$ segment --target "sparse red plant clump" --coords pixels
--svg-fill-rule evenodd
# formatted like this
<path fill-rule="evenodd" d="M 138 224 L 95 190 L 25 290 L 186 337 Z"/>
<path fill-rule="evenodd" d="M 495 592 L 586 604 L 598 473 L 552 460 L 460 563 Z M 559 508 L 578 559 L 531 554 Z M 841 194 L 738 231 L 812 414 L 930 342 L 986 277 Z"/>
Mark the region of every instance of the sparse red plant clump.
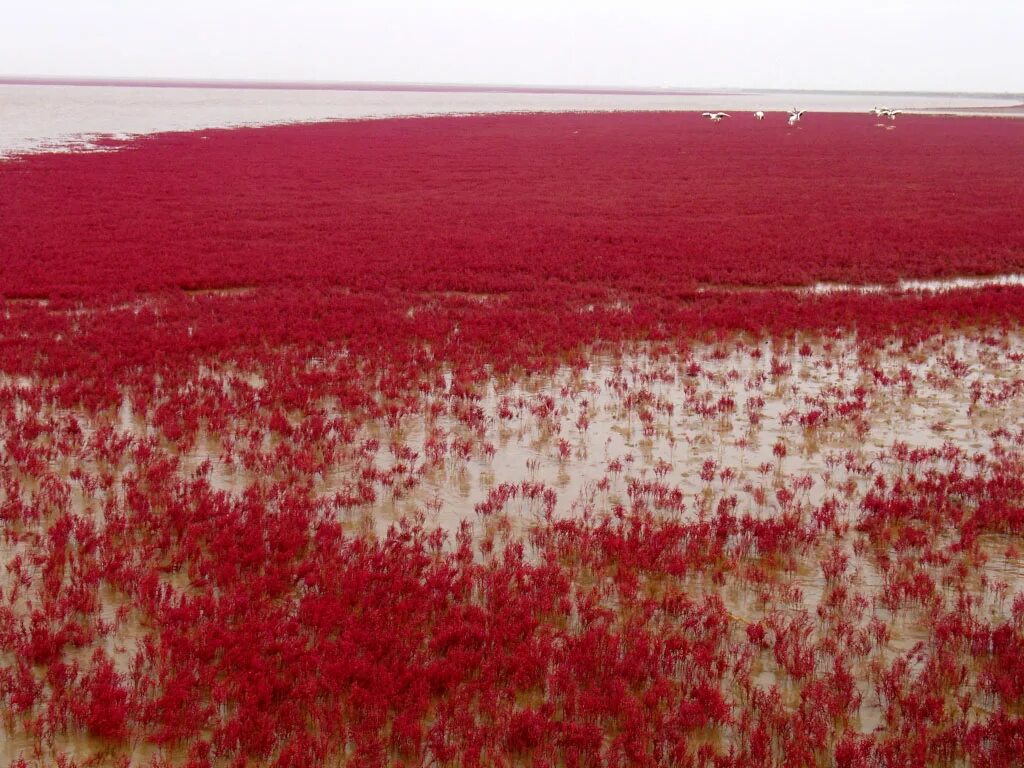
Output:
<path fill-rule="evenodd" d="M 676 766 L 1017 766 L 1024 751 L 1024 432 L 1017 422 L 1024 393 L 1024 289 L 1010 286 L 943 292 L 812 293 L 790 289 L 819 281 L 863 283 L 1024 270 L 1024 133 L 1011 121 L 909 117 L 889 132 L 858 116 L 817 115 L 798 130 L 768 134 L 755 121 L 707 124 L 690 114 L 616 114 L 442 118 L 213 131 L 135 139 L 106 154 L 26 157 L 0 165 L 0 758 L 13 765 Z"/>

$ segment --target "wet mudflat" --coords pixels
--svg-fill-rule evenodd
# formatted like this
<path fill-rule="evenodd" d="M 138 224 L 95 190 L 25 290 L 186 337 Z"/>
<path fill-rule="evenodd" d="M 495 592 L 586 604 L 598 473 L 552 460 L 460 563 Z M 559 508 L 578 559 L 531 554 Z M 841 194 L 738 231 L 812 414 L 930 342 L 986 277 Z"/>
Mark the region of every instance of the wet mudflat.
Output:
<path fill-rule="evenodd" d="M 947 515 L 951 495 L 968 520 L 993 500 L 1020 503 L 1023 431 L 1018 422 L 1024 396 L 1024 343 L 1016 329 L 945 333 L 909 347 L 899 340 L 866 347 L 853 335 L 757 339 L 739 334 L 708 343 L 598 347 L 581 362 L 542 373 L 462 380 L 446 368 L 403 416 L 354 420 L 329 396 L 314 408 L 266 412 L 258 402 L 282 371 L 202 367 L 187 388 L 251 405 L 224 425 L 202 424 L 191 438 L 174 440 L 126 396 L 117 409 L 94 414 L 46 405 L 31 394 L 40 388 L 29 377 L 7 378 L 2 385 L 6 448 L 2 595 L 8 616 L 30 615 L 82 579 L 100 580 L 71 628 L 34 654 L 94 673 L 101 658 L 113 674 L 137 682 L 139 666 L 161 636 L 161 621 L 95 569 L 87 542 L 114 537 L 142 477 L 160 470 L 169 495 L 147 492 L 159 505 L 197 492 L 225 505 L 301 487 L 320 517 L 355 539 L 388 541 L 389 533 L 410 525 L 443 532 L 448 553 L 464 535 L 479 567 L 488 569 L 510 547 L 523 547 L 527 566 L 560 560 L 571 593 L 589 593 L 614 625 L 628 625 L 646 601 L 679 600 L 719 612 L 716 640 L 734 667 L 718 689 L 733 718 L 761 695 L 776 696 L 780 713 L 801 713 L 814 689 L 810 682 L 831 663 L 847 675 L 842 734 L 886 735 L 897 717 L 886 677 L 925 666 L 941 644 L 946 611 L 997 627 L 1019 620 L 1014 596 L 1024 584 L 1021 530 L 1008 507 L 972 530 Z M 63 754 L 85 764 L 185 762 L 185 746 L 99 738 L 77 727 L 22 717 L 7 719 L 4 758 L 48 762 Z M 962 676 L 945 703 L 971 724 L 996 707 L 984 659 L 962 658 Z M 646 529 L 676 526 L 676 545 L 695 546 L 691 562 L 639 566 L 626 585 L 618 583 Z M 179 600 L 203 593 L 204 579 L 173 548 L 157 557 L 160 587 Z M 637 525 L 601 563 L 579 562 L 562 537 Z M 725 718 L 693 734 L 694 742 L 725 753 L 743 737 L 734 720 Z M 309 359 L 307 367 L 329 376 L 339 360 Z M 571 636 L 584 628 L 574 610 L 563 628 Z M 38 688 L 39 702 L 58 696 L 52 680 Z M 59 457 L 37 459 L 31 448 L 44 454 L 64 441 Z M 70 538 L 59 557 L 53 545 L 59 534 Z M 996 495 L 985 483 L 1013 486 Z"/>
<path fill-rule="evenodd" d="M 121 151 L 23 156 L 0 167 L 0 712 L 5 758 L 18 764 L 257 765 L 874 766 L 1015 766 L 1024 747 L 1024 597 L 1020 594 L 1024 519 L 1022 152 L 1019 121 L 906 116 L 879 129 L 870 115 L 808 115 L 798 124 L 734 120 L 715 125 L 693 114 L 623 113 L 450 117 L 204 131 L 107 142 Z"/>

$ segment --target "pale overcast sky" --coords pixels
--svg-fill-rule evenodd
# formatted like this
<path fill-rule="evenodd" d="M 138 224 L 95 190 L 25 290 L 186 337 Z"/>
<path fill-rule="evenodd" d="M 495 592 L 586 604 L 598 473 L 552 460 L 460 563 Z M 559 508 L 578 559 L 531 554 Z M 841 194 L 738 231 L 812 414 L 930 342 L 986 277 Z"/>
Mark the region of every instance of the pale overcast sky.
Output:
<path fill-rule="evenodd" d="M 1024 0 L 897 0 L 890 2 L 839 0 L 673 0 L 665 3 L 652 0 L 435 0 L 426 3 L 389 0 L 60 0 L 3 0 L 0 4 L 0 75 L 432 82 L 573 85 L 1005 91 L 1024 92 Z"/>

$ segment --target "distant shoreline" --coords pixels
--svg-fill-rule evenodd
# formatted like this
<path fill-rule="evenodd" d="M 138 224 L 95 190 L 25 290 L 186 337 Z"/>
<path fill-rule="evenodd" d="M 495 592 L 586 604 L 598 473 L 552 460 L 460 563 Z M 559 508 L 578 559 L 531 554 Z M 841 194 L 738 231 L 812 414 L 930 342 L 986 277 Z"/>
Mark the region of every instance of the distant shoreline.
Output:
<path fill-rule="evenodd" d="M 1012 116 L 1024 115 L 1024 103 L 1002 106 L 994 106 L 981 108 L 948 106 L 942 109 L 942 113 L 951 115 L 962 114 L 972 114 L 981 112 L 985 114 L 996 113 L 1001 115 Z M 903 111 L 910 113 L 927 113 L 934 112 L 934 110 L 914 108 L 908 108 Z"/>
<path fill-rule="evenodd" d="M 808 94 L 953 97 L 958 98 L 980 98 L 1024 101 L 1024 93 L 944 91 L 903 91 L 881 90 L 748 88 L 721 87 L 711 88 L 600 86 L 479 84 L 342 81 L 286 81 L 231 79 L 46 77 L 0 75 L 0 85 L 183 88 L 250 90 L 288 90 L 477 93 L 566 94 L 654 96 L 683 96 L 729 94 Z"/>
<path fill-rule="evenodd" d="M 505 85 L 492 85 L 437 83 L 403 83 L 233 80 L 113 78 L 84 78 L 16 77 L 0 76 L 0 85 L 124 87 L 191 88 L 246 90 L 309 90 L 342 91 L 419 92 L 557 94 L 681 96 L 706 95 L 735 92 L 721 89 L 645 88 L 613 87 Z"/>

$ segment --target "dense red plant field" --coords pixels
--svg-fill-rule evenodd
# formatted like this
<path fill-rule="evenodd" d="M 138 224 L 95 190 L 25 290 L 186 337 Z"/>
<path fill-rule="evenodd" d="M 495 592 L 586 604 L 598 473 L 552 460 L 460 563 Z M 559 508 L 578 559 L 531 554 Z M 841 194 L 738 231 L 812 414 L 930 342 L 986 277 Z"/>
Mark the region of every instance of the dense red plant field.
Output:
<path fill-rule="evenodd" d="M 1018 765 L 1024 750 L 1024 340 L 1024 288 L 812 294 L 795 285 L 1024 272 L 1024 127 L 1011 120 L 907 118 L 888 131 L 866 116 L 808 115 L 797 130 L 734 119 L 715 126 L 685 113 L 408 119 L 173 134 L 112 143 L 112 153 L 32 156 L 0 163 L 0 758 L 14 765 L 274 765 L 797 766 Z"/>
<path fill-rule="evenodd" d="M 797 285 L 816 281 L 883 282 L 899 278 L 1024 271 L 1024 144 L 1018 123 L 1003 119 L 908 118 L 889 132 L 860 115 L 815 115 L 797 131 L 739 119 L 713 125 L 692 114 L 642 114 L 490 116 L 350 122 L 162 135 L 132 142 L 125 151 L 90 155 L 41 155 L 0 166 L 0 242 L 5 243 L 0 282 L 7 296 L 95 295 L 146 290 L 309 284 L 358 290 L 530 292 L 543 288 L 580 293 L 636 290 L 668 297 L 701 285 Z"/>

